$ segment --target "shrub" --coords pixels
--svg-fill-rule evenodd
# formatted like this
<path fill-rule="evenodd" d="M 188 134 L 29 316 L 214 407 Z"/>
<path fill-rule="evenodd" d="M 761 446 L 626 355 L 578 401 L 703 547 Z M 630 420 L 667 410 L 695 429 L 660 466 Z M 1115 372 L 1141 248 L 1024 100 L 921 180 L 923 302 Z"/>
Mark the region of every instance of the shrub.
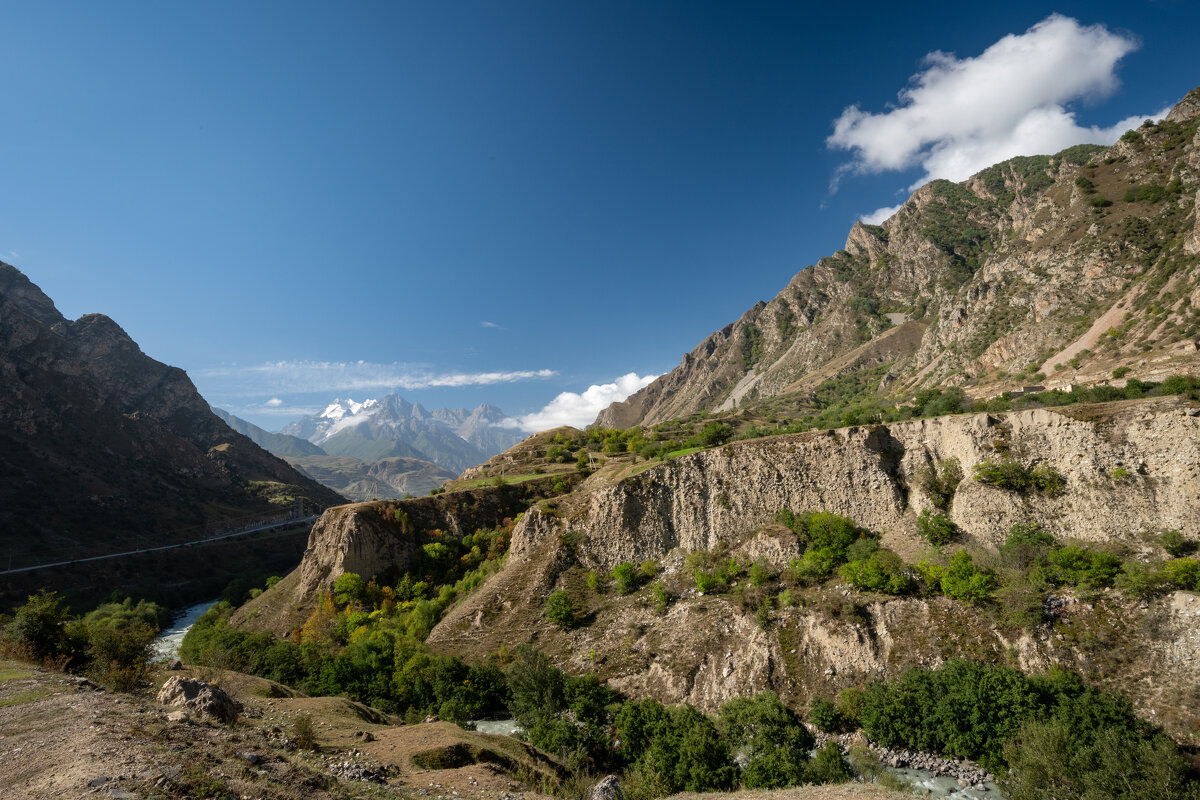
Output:
<path fill-rule="evenodd" d="M 1031 476 L 1029 470 L 1019 463 L 1010 459 L 1003 459 L 996 461 L 988 459 L 976 464 L 973 469 L 975 481 L 1011 491 L 1026 492 L 1031 486 Z"/>
<path fill-rule="evenodd" d="M 810 704 L 808 720 L 820 730 L 831 734 L 840 732 L 844 728 L 845 721 L 839 712 L 837 707 L 832 701 L 813 695 Z"/>
<path fill-rule="evenodd" d="M 1052 579 L 1058 582 L 1088 588 L 1099 588 L 1112 585 L 1116 577 L 1121 571 L 1122 561 L 1114 554 L 1107 551 L 1093 551 L 1077 545 L 1069 545 L 1049 551 L 1047 558 Z"/>
<path fill-rule="evenodd" d="M 1148 733 L 1123 721 L 1083 733 L 1064 718 L 1027 720 L 1003 748 L 1003 757 L 1010 767 L 999 779 L 1004 796 L 1010 800 L 1042 800 L 1048 797 L 1108 798 L 1130 800 L 1152 797 L 1164 800 L 1182 800 L 1195 797 L 1195 783 L 1189 779 L 1187 765 L 1175 745 L 1161 733 Z"/>
<path fill-rule="evenodd" d="M 318 747 L 315 736 L 315 727 L 311 715 L 304 713 L 294 718 L 292 725 L 292 740 L 300 750 L 318 751 Z"/>
<path fill-rule="evenodd" d="M 614 587 L 618 593 L 623 595 L 629 594 L 637 589 L 639 584 L 639 577 L 636 569 L 632 563 L 622 563 L 614 567 L 611 574 Z"/>
<path fill-rule="evenodd" d="M 771 618 L 771 613 L 773 609 L 772 598 L 768 596 L 761 599 L 756 609 L 756 620 L 760 629 L 765 631 L 770 628 Z"/>
<path fill-rule="evenodd" d="M 141 620 L 127 623 L 111 622 L 101 622 L 87 627 L 87 641 L 88 674 L 97 682 L 114 691 L 130 692 L 140 687 L 148 676 L 153 640 L 159 629 Z"/>
<path fill-rule="evenodd" d="M 749 575 L 751 583 L 755 588 L 760 588 L 768 582 L 773 576 L 769 566 L 764 559 L 760 558 L 754 562 L 751 567 Z"/>
<path fill-rule="evenodd" d="M 709 447 L 718 446 L 726 443 L 732 439 L 734 432 L 733 428 L 729 424 L 718 422 L 710 422 L 702 429 L 698 435 L 699 444 L 705 447 Z"/>
<path fill-rule="evenodd" d="M 1040 493 L 1052 497 L 1060 495 L 1066 490 L 1066 479 L 1059 471 L 1052 466 L 1043 464 L 1035 468 L 1031 474 L 1032 487 Z"/>
<path fill-rule="evenodd" d="M 1044 562 L 1048 552 L 1057 543 L 1052 535 L 1042 530 L 1035 524 L 1018 523 L 1011 528 L 1004 544 L 1000 546 L 999 553 L 1006 564 L 1016 569 L 1025 569 L 1035 564 Z"/>
<path fill-rule="evenodd" d="M 917 522 L 917 529 L 919 534 L 933 545 L 938 547 L 946 545 L 955 539 L 958 533 L 958 526 L 946 515 L 931 513 L 927 508 L 919 516 Z"/>
<path fill-rule="evenodd" d="M 589 589 L 598 594 L 603 594 L 605 587 L 602 577 L 594 570 L 589 570 L 586 580 Z"/>
<path fill-rule="evenodd" d="M 18 646 L 28 650 L 32 658 L 39 661 L 55 657 L 63 652 L 66 641 L 64 628 L 69 611 L 61 602 L 55 592 L 43 591 L 28 597 L 27 602 L 17 610 L 7 630 L 9 635 Z"/>
<path fill-rule="evenodd" d="M 577 622 L 576 611 L 566 591 L 558 590 L 549 595 L 545 604 L 545 614 L 547 619 L 552 622 L 560 629 L 572 628 Z"/>
<path fill-rule="evenodd" d="M 829 740 L 816 751 L 806 771 L 806 782 L 821 784 L 843 783 L 853 779 L 853 774 L 837 743 Z"/>
<path fill-rule="evenodd" d="M 934 507 L 944 512 L 950 509 L 957 487 L 963 478 L 962 469 L 957 459 L 949 458 L 935 465 L 931 465 L 921 470 L 918 474 L 918 479 L 921 486 L 929 496 Z"/>
<path fill-rule="evenodd" d="M 1175 529 L 1163 530 L 1159 535 L 1159 540 L 1161 545 L 1168 554 L 1175 558 L 1186 556 L 1196 550 L 1196 543 L 1185 538 L 1179 530 Z"/>
<path fill-rule="evenodd" d="M 852 729 L 859 727 L 862 706 L 864 697 L 864 690 L 858 687 L 848 687 L 840 692 L 837 699 L 837 710 L 847 728 Z"/>
<path fill-rule="evenodd" d="M 694 573 L 697 591 L 706 594 L 723 589 L 723 584 L 717 576 L 712 573 L 702 569 L 697 568 Z"/>
<path fill-rule="evenodd" d="M 896 595 L 908 594 L 914 588 L 912 579 L 906 574 L 903 562 L 898 555 L 888 549 L 879 549 L 864 560 L 849 562 L 841 567 L 840 576 L 861 590 L 881 592 Z"/>
<path fill-rule="evenodd" d="M 669 598 L 665 586 L 662 581 L 654 583 L 651 590 L 655 609 L 659 614 L 664 614 L 668 608 L 669 602 Z"/>
<path fill-rule="evenodd" d="M 1000 753 L 1004 741 L 1014 734 L 1021 723 L 1039 711 L 1039 694 L 1024 675 L 1015 669 L 954 659 L 935 670 L 910 669 L 891 682 L 869 685 L 863 693 L 861 720 L 864 732 L 872 739 L 887 747 L 905 747 L 931 751 L 978 760 L 988 769 L 994 769 L 1003 764 Z"/>
<path fill-rule="evenodd" d="M 336 579 L 333 584 L 334 600 L 341 605 L 347 605 L 353 602 L 360 602 L 366 594 L 366 581 L 358 574 L 351 572 L 345 572 Z M 448 549 L 439 543 L 433 543 L 444 551 Z M 426 554 L 437 560 L 437 556 L 426 551 Z M 429 548 L 433 545 L 425 545 L 425 548 Z"/>
<path fill-rule="evenodd" d="M 1187 590 L 1200 590 L 1200 562 L 1192 558 L 1177 558 L 1164 563 L 1160 572 L 1164 581 L 1177 588 Z"/>
<path fill-rule="evenodd" d="M 799 560 L 793 560 L 789 566 L 791 570 L 799 581 L 806 583 L 814 583 L 822 581 L 829 577 L 832 573 L 839 560 L 838 555 L 830 548 L 809 549 Z"/>
<path fill-rule="evenodd" d="M 1122 564 L 1121 574 L 1117 576 L 1114 582 L 1115 586 L 1125 592 L 1140 599 L 1148 599 L 1166 590 L 1169 585 L 1167 580 L 1160 570 L 1135 560 L 1131 560 Z"/>
<path fill-rule="evenodd" d="M 949 564 L 939 578 L 941 589 L 945 595 L 962 602 L 977 603 L 985 599 L 991 592 L 994 587 L 994 580 L 991 575 L 979 570 L 974 564 L 971 556 L 964 551 L 957 551 L 951 558 Z"/>

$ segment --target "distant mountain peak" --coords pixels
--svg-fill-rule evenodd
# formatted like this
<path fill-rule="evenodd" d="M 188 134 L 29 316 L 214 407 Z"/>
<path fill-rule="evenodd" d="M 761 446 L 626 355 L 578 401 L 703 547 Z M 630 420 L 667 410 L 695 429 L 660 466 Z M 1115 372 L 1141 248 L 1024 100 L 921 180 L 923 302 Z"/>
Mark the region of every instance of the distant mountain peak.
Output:
<path fill-rule="evenodd" d="M 524 437 L 518 432 L 496 426 L 506 415 L 498 408 L 484 403 L 472 410 L 439 408 L 431 411 L 396 394 L 377 399 L 355 400 L 335 398 L 319 415 L 305 417 L 284 427 L 282 433 L 302 438 L 335 456 L 348 456 L 368 461 L 392 457 L 416 458 L 430 461 L 447 469 L 461 471 L 511 447 Z"/>
<path fill-rule="evenodd" d="M 335 398 L 318 417 L 338 421 L 348 416 L 356 416 L 362 414 L 368 414 L 378 409 L 380 404 L 378 399 L 366 399 L 360 404 L 349 398 L 344 401 Z"/>

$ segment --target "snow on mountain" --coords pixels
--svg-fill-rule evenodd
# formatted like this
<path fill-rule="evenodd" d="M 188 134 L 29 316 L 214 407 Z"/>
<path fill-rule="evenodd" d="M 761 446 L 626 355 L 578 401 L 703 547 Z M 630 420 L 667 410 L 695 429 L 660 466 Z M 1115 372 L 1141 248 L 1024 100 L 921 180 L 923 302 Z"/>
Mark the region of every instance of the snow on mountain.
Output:
<path fill-rule="evenodd" d="M 382 457 L 397 456 L 426 459 L 450 469 L 460 470 L 481 462 L 513 445 L 522 438 L 519 433 L 493 426 L 506 415 L 491 405 L 482 405 L 471 411 L 464 409 L 440 409 L 430 412 L 418 403 L 410 403 L 398 395 L 390 395 L 381 399 L 367 399 L 360 403 L 349 399 L 335 399 L 318 415 L 305 417 L 284 427 L 282 431 L 321 446 L 332 455 L 347 455 L 371 461 Z"/>

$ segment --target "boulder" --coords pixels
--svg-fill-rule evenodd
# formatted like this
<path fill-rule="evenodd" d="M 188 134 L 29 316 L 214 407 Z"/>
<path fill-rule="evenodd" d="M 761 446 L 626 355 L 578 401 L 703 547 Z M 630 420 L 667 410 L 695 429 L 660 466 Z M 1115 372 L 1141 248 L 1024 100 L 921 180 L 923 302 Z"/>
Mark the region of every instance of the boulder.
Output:
<path fill-rule="evenodd" d="M 621 795 L 621 782 L 618 776 L 610 774 L 605 777 L 593 786 L 588 794 L 588 800 L 618 800 Z"/>
<path fill-rule="evenodd" d="M 213 718 L 227 724 L 234 722 L 242 709 L 241 705 L 228 696 L 225 692 L 215 685 L 196 679 L 172 676 L 163 686 L 157 697 L 159 703 L 170 706 L 179 706 Z"/>

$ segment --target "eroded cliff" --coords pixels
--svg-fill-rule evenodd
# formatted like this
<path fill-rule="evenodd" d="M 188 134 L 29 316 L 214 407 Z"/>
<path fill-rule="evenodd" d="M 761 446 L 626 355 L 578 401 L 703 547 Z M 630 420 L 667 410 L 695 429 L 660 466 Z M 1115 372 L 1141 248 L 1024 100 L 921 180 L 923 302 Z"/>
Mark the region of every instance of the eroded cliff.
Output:
<path fill-rule="evenodd" d="M 913 563 L 934 553 L 916 533 L 916 516 L 933 504 L 923 478 L 928 468 L 955 458 L 964 470 L 949 511 L 962 530 L 961 544 L 985 558 L 1016 523 L 1036 523 L 1059 539 L 1121 545 L 1132 554 L 1156 554 L 1155 532 L 1173 527 L 1200 541 L 1200 407 L 1174 397 L 1065 409 L 965 415 L 741 441 L 653 465 L 628 468 L 624 478 L 598 474 L 552 506 L 536 504 L 517 522 L 506 566 L 469 597 L 449 610 L 428 639 L 433 648 L 470 658 L 531 642 L 575 671 L 594 671 L 628 692 L 715 709 L 726 698 L 769 687 L 798 704 L 915 665 L 933 666 L 954 655 L 1008 662 L 1033 670 L 1064 663 L 1099 682 L 1134 693 L 1140 706 L 1178 734 L 1197 722 L 1191 710 L 1200 694 L 1200 642 L 1194 631 L 1200 600 L 1184 591 L 1141 602 L 1118 592 L 1059 591 L 1036 629 L 999 623 L 995 614 L 944 598 L 889 598 L 834 583 L 808 592 L 804 601 L 762 611 L 746 603 L 747 593 L 700 594 L 692 578 L 688 554 L 699 550 L 763 560 L 777 570 L 804 550 L 794 533 L 773 521 L 780 510 L 832 510 L 882 534 L 883 543 Z M 402 568 L 409 551 L 373 505 L 331 510 L 314 532 L 303 566 L 281 586 L 296 604 L 346 570 L 368 575 Z M 1003 458 L 1055 468 L 1066 482 L 1055 496 L 1004 490 L 973 479 L 974 464 Z M 625 596 L 588 589 L 588 570 L 605 576 L 615 564 L 654 561 L 669 598 L 660 604 L 648 589 Z M 545 598 L 557 588 L 584 599 L 585 625 L 561 631 L 544 618 Z M 467 492 L 399 504 L 413 521 L 431 501 L 469 505 Z M 455 524 L 467 531 L 475 521 L 461 516 Z"/>

